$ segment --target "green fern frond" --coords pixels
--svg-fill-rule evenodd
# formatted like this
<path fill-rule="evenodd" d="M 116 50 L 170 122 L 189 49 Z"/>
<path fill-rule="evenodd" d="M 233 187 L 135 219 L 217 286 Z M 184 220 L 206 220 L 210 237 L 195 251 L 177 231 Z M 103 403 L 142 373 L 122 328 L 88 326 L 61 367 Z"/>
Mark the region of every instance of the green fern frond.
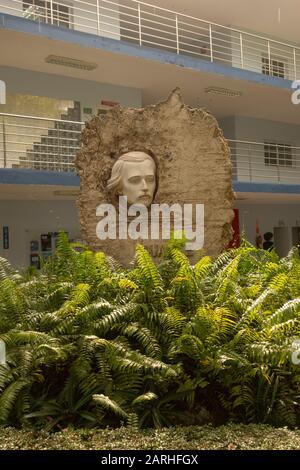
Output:
<path fill-rule="evenodd" d="M 285 289 L 287 285 L 288 279 L 288 275 L 284 273 L 280 273 L 275 276 L 274 276 L 269 284 L 269 289 L 274 291 L 277 292 Z"/>
<path fill-rule="evenodd" d="M 101 406 L 101 408 L 107 412 L 111 413 L 119 418 L 128 419 L 128 414 L 117 402 L 102 394 L 95 394 L 94 396 L 93 394 L 93 399 L 97 404 Z"/>
<path fill-rule="evenodd" d="M 68 260 L 73 259 L 75 254 L 76 254 L 74 250 L 69 242 L 68 236 L 64 231 L 60 231 L 57 239 L 56 246 L 56 257 L 61 260 L 70 261 Z"/>
<path fill-rule="evenodd" d="M 123 278 L 119 280 L 118 284 L 121 289 L 135 290 L 139 288 L 138 287 L 136 283 L 131 280 L 126 278 Z"/>
<path fill-rule="evenodd" d="M 127 322 L 131 321 L 135 318 L 136 314 L 137 308 L 135 304 L 129 304 L 122 307 L 115 308 L 112 312 L 106 315 L 100 320 L 94 322 L 93 326 L 96 333 L 100 336 L 105 334 L 111 329 L 120 324 L 120 322 L 127 321 Z"/>
<path fill-rule="evenodd" d="M 145 247 L 141 245 L 137 245 L 136 250 L 136 261 L 141 273 L 141 281 L 146 285 L 154 288 L 158 288 L 162 287 L 162 280 L 159 272 L 157 267 L 153 261 L 149 253 L 145 248 Z"/>
<path fill-rule="evenodd" d="M 172 248 L 170 252 L 171 256 L 171 258 L 179 267 L 184 268 L 190 268 L 190 264 L 188 259 L 187 257 L 180 249 L 176 248 Z"/>
<path fill-rule="evenodd" d="M 149 329 L 144 327 L 141 327 L 139 323 L 135 322 L 125 326 L 122 330 L 122 334 L 130 338 L 136 339 L 143 349 L 146 354 L 153 358 L 161 358 L 161 348 L 158 342 Z"/>
<path fill-rule="evenodd" d="M 138 405 L 144 405 L 154 400 L 157 400 L 158 398 L 158 397 L 155 393 L 151 392 L 147 392 L 135 398 L 132 403 L 133 406 Z"/>
<path fill-rule="evenodd" d="M 208 273 L 212 265 L 212 261 L 210 257 L 206 256 L 202 258 L 196 263 L 196 264 L 193 269 L 195 274 L 198 281 L 202 280 Z"/>
<path fill-rule="evenodd" d="M 1 393 L 0 398 L 0 422 L 6 423 L 19 395 L 24 388 L 28 385 L 28 381 L 23 379 L 18 379 L 12 383 Z"/>
<path fill-rule="evenodd" d="M 79 306 L 80 307 L 84 307 L 88 305 L 89 301 L 89 297 L 90 285 L 84 283 L 76 285 L 72 292 L 69 299 L 64 302 L 64 303 L 56 313 L 57 316 L 62 317 L 69 315 L 75 314 Z"/>
<path fill-rule="evenodd" d="M 16 273 L 14 269 L 8 261 L 4 258 L 0 257 L 0 281 L 2 281 L 6 279 L 11 279 Z"/>
<path fill-rule="evenodd" d="M 279 309 L 274 312 L 269 318 L 265 320 L 265 324 L 270 325 L 276 325 L 282 322 L 289 320 L 289 319 L 298 318 L 300 310 L 300 298 L 296 298 L 287 302 Z"/>

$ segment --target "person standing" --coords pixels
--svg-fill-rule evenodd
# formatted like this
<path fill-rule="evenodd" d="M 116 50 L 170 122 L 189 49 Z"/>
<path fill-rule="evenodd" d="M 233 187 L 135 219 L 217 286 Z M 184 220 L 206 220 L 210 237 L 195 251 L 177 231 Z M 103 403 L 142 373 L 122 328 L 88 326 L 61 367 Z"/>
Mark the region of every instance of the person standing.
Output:
<path fill-rule="evenodd" d="M 270 251 L 274 249 L 274 242 L 272 241 L 273 237 L 273 233 L 271 232 L 266 232 L 264 235 L 264 240 L 265 240 L 263 244 L 263 249 L 266 250 Z"/>

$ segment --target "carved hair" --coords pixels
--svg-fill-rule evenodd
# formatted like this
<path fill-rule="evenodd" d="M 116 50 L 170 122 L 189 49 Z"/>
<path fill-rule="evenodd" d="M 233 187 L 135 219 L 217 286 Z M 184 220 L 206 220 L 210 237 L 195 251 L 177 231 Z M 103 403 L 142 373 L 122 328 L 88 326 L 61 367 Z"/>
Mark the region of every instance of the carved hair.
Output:
<path fill-rule="evenodd" d="M 125 163 L 128 162 L 139 163 L 143 162 L 147 160 L 151 161 L 156 170 L 156 165 L 152 157 L 145 152 L 137 151 L 132 151 L 121 155 L 112 167 L 111 176 L 107 183 L 107 190 L 112 191 L 116 190 L 119 186 L 121 181 L 123 168 Z"/>

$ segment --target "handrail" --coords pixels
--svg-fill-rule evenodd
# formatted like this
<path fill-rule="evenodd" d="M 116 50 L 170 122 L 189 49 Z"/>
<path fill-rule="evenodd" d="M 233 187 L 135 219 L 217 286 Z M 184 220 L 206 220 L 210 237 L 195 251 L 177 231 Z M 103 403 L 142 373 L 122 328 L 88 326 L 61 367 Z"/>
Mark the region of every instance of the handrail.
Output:
<path fill-rule="evenodd" d="M 1 113 L 0 111 L 0 116 L 14 117 L 19 118 L 31 119 L 36 120 L 40 120 L 56 122 L 60 122 L 72 124 L 84 125 L 84 122 L 76 121 L 66 120 L 51 118 L 38 117 L 38 116 L 23 115 L 7 113 Z"/>
<path fill-rule="evenodd" d="M 222 28 L 239 33 L 247 34 L 249 36 L 255 37 L 260 39 L 277 43 L 288 47 L 292 47 L 300 50 L 300 46 L 296 46 L 291 44 L 286 43 L 266 37 L 262 36 L 242 30 L 226 26 L 206 20 L 204 20 L 201 18 L 191 16 L 183 13 L 177 12 L 170 10 L 151 4 L 149 4 L 145 2 L 141 2 L 137 0 L 129 0 L 135 3 L 142 5 L 140 4 L 153 8 L 165 11 L 170 13 L 179 15 L 188 18 L 206 23 L 206 24 Z M 111 3 L 110 0 L 101 0 L 103 1 Z"/>
<path fill-rule="evenodd" d="M 198 21 L 200 21 L 205 24 L 214 26 L 239 33 L 266 41 L 297 49 L 300 51 L 300 47 L 293 43 L 288 43 L 274 39 L 270 37 L 264 36 L 241 29 L 227 26 L 200 18 L 189 15 L 176 11 L 164 8 L 160 6 L 137 0 L 127 0 L 133 3 L 139 5 L 143 5 L 147 7 L 152 8 L 176 15 Z M 122 5 L 122 1 L 118 2 L 114 2 L 110 0 L 100 0 L 102 1 L 118 7 L 121 6 L 126 8 L 131 9 L 127 4 Z M 91 6 L 96 6 L 96 5 L 80 0 L 73 0 L 73 4 L 80 3 Z M 59 0 L 50 0 L 56 4 L 60 6 L 73 6 L 68 3 L 60 3 Z M 23 0 L 9 0 L 16 3 L 23 3 Z M 39 8 L 50 10 L 50 7 L 41 7 Z M 4 5 L 2 6 L 8 7 L 8 5 Z M 89 10 L 81 10 L 87 12 Z"/>
<path fill-rule="evenodd" d="M 268 141 L 264 142 L 248 141 L 231 139 L 227 139 L 228 141 L 228 142 L 245 144 L 258 145 L 269 145 L 272 139 L 268 139 Z M 274 142 L 274 145 L 281 146 L 283 146 L 287 144 L 287 141 L 286 143 Z M 300 152 L 300 146 L 291 146 L 293 145 L 289 146 L 292 149 L 298 149 Z"/>

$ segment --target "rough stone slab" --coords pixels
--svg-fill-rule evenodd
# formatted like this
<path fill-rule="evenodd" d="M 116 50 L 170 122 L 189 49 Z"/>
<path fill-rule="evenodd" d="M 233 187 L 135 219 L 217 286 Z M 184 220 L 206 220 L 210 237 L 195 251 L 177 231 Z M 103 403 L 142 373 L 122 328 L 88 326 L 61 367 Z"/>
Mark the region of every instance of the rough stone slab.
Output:
<path fill-rule="evenodd" d="M 112 167 L 118 158 L 125 153 L 138 150 L 153 155 L 157 166 L 157 188 L 154 203 L 203 203 L 205 207 L 205 237 L 204 252 L 212 256 L 216 255 L 226 248 L 232 237 L 232 227 L 234 194 L 232 188 L 230 150 L 216 119 L 206 110 L 199 108 L 191 108 L 183 103 L 179 90 L 175 89 L 166 101 L 141 109 L 114 107 L 104 115 L 95 116 L 87 123 L 82 133 L 82 148 L 76 157 L 76 166 L 80 179 L 80 194 L 77 202 L 82 232 L 82 236 L 93 250 L 100 250 L 118 259 L 121 263 L 128 264 L 134 255 L 134 247 L 137 242 L 131 241 L 100 241 L 96 235 L 96 226 L 100 219 L 96 215 L 96 209 L 99 204 L 108 202 L 117 203 L 107 191 L 106 186 L 111 174 Z M 146 246 L 156 245 L 161 242 L 147 242 Z"/>

